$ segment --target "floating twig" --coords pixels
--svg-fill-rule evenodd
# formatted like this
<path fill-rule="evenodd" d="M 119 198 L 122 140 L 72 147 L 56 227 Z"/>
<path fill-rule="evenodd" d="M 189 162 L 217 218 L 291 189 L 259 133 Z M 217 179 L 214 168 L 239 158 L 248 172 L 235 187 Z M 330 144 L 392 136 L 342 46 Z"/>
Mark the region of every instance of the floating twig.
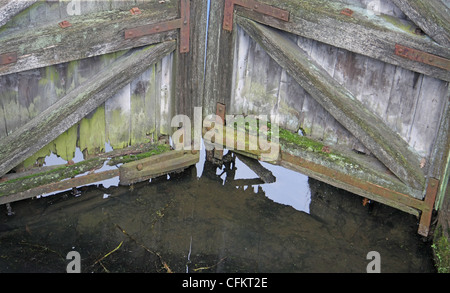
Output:
<path fill-rule="evenodd" d="M 139 242 L 134 238 L 130 235 L 122 228 L 117 224 L 115 224 L 118 229 L 125 235 L 148 252 L 157 256 L 167 273 L 173 273 L 173 272 L 167 264 L 162 258 L 160 254 L 149 249 L 145 246 Z"/>
<path fill-rule="evenodd" d="M 121 245 L 122 247 L 123 242 L 123 240 L 117 247 L 108 253 L 98 260 L 92 265 L 94 265 L 100 262 L 113 253 L 119 249 L 120 249 Z"/>
<path fill-rule="evenodd" d="M 220 263 L 226 259 L 226 257 L 225 257 L 223 258 L 219 261 L 219 262 L 214 265 L 207 267 L 202 267 L 194 269 L 192 270 L 195 272 L 203 270 L 206 270 L 211 269 L 215 267 L 220 264 Z"/>

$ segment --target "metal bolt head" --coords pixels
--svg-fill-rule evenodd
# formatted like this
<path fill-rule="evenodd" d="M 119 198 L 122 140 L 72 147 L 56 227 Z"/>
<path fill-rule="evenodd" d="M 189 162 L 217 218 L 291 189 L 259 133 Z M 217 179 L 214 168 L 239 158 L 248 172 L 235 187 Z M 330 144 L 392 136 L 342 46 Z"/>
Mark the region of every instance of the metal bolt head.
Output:
<path fill-rule="evenodd" d="M 142 171 L 143 169 L 143 164 L 138 164 L 136 168 L 137 168 L 138 171 Z"/>

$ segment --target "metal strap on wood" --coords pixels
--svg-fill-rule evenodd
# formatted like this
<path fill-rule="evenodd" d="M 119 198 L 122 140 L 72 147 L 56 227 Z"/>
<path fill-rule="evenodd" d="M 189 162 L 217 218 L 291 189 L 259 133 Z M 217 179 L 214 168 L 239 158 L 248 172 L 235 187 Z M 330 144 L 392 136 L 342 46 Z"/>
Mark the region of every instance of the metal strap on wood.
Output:
<path fill-rule="evenodd" d="M 233 27 L 233 19 L 234 5 L 238 5 L 250 9 L 259 13 L 267 15 L 288 22 L 290 14 L 288 11 L 281 9 L 265 4 L 260 3 L 254 0 L 225 0 L 224 18 L 223 25 L 223 29 L 228 31 L 232 31 Z"/>
<path fill-rule="evenodd" d="M 396 44 L 395 49 L 395 55 L 403 57 L 415 61 L 430 65 L 450 71 L 450 60 L 442 57 L 425 52 L 398 44 Z"/>
<path fill-rule="evenodd" d="M 0 65 L 5 65 L 9 64 L 14 63 L 17 61 L 17 53 L 13 52 L 14 53 L 9 53 L 1 54 L 0 57 Z"/>
<path fill-rule="evenodd" d="M 180 29 L 180 53 L 188 53 L 190 50 L 190 0 L 180 0 L 181 2 L 180 8 L 181 12 L 181 18 L 169 21 L 139 27 L 131 29 L 125 30 L 125 39 L 137 38 L 145 36 L 159 33 L 177 29 Z"/>

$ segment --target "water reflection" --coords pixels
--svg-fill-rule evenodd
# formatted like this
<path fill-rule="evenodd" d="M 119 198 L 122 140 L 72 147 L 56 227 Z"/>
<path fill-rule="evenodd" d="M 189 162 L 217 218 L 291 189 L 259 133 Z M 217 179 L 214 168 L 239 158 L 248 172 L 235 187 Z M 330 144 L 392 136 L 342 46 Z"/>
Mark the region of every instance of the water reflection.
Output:
<path fill-rule="evenodd" d="M 67 262 L 65 257 L 69 251 L 78 250 L 82 259 L 82 272 L 271 272 L 364 272 L 368 263 L 366 256 L 369 251 L 379 251 L 382 258 L 382 272 L 434 272 L 428 245 L 417 236 L 417 218 L 382 205 L 374 205 L 371 209 L 361 204 L 361 198 L 287 170 L 265 164 L 278 179 L 274 184 L 262 184 L 254 173 L 237 159 L 235 167 L 231 164 L 220 169 L 206 161 L 203 151 L 200 163 L 181 174 L 165 176 L 129 187 L 95 185 L 81 188 L 82 196 L 74 197 L 67 192 L 37 200 L 27 200 L 13 204 L 15 217 L 0 216 L 0 272 L 65 272 Z"/>

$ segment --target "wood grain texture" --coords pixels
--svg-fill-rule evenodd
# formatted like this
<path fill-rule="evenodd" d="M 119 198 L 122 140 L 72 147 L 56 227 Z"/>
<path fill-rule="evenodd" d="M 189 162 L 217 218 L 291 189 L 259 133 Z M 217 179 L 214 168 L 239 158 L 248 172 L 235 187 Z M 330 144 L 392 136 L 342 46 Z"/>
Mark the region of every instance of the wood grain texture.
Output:
<path fill-rule="evenodd" d="M 0 141 L 0 174 L 3 175 L 25 159 L 30 156 L 64 132 L 102 104 L 113 94 L 117 92 L 132 81 L 136 76 L 144 71 L 152 64 L 164 56 L 175 50 L 176 42 L 167 42 L 147 48 L 135 51 L 123 56 L 108 67 L 100 74 L 73 90 L 64 97 L 41 113 L 35 118 L 12 134 Z"/>
<path fill-rule="evenodd" d="M 296 81 L 338 121 L 357 138 L 382 162 L 403 181 L 418 189 L 423 188 L 425 179 L 422 171 L 419 167 L 419 161 L 416 154 L 410 151 L 407 144 L 376 115 L 361 104 L 349 91 L 334 80 L 323 68 L 310 58 L 294 43 L 274 30 L 237 16 L 237 22 L 283 67 L 294 77 Z"/>
<path fill-rule="evenodd" d="M 450 59 L 450 49 L 436 43 L 427 36 L 415 33 L 417 26 L 406 20 L 386 15 L 377 15 L 364 8 L 334 1 L 318 0 L 289 0 L 278 2 L 267 0 L 260 1 L 287 10 L 291 13 L 289 22 L 280 21 L 274 18 L 253 12 L 240 7 L 237 8 L 237 15 L 242 16 L 273 27 L 340 48 L 376 59 L 414 71 L 450 82 L 450 74 L 447 70 L 411 60 L 395 55 L 395 44 L 399 44 Z M 347 8 L 353 11 L 352 16 L 342 15 L 341 11 Z"/>

